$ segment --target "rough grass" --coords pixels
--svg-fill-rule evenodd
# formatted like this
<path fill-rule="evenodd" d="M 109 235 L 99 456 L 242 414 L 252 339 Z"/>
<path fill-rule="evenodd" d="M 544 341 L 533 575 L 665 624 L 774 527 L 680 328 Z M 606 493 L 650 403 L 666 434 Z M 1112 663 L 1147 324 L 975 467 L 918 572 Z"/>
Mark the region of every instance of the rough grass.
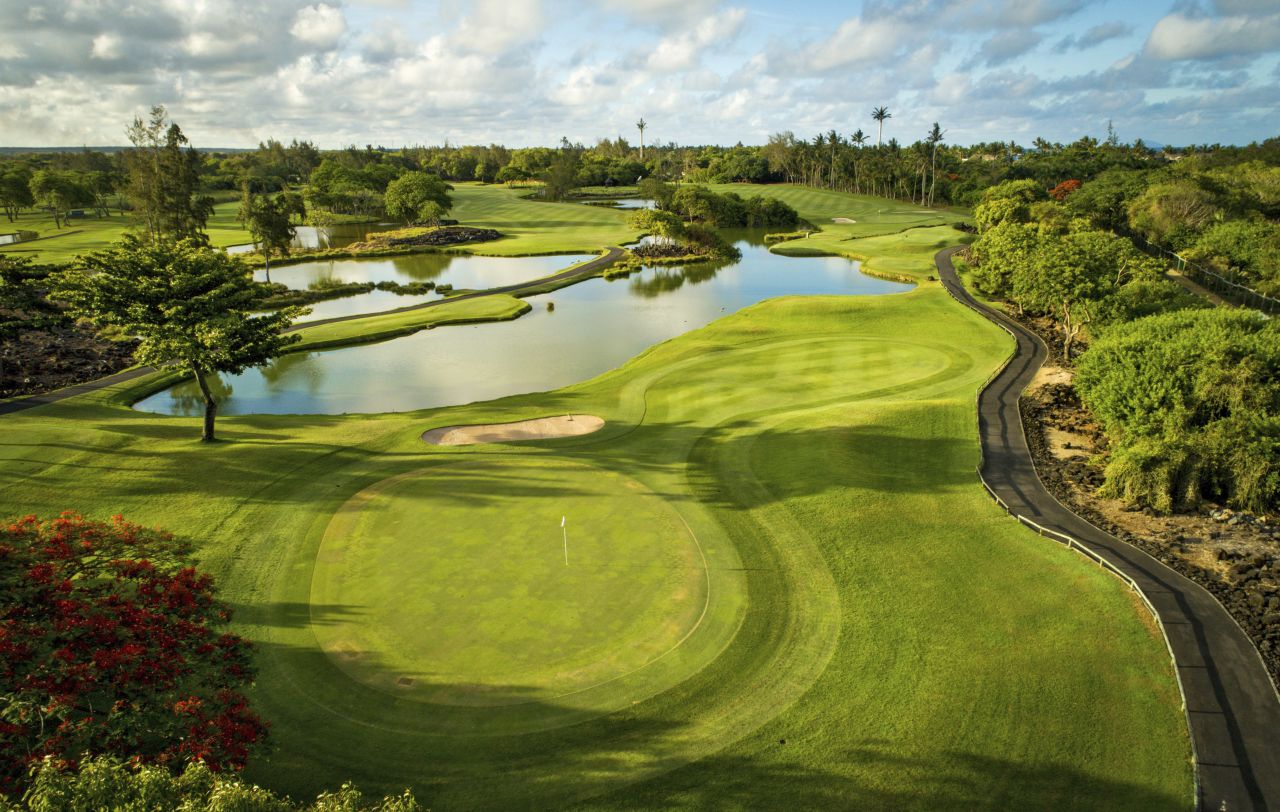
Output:
<path fill-rule="evenodd" d="M 78 255 L 107 247 L 110 243 L 119 240 L 134 223 L 132 216 L 114 213 L 106 218 L 88 217 L 73 221 L 60 230 L 56 228 L 51 217 L 42 212 L 27 211 L 21 214 L 17 222 L 0 221 L 0 233 L 16 230 L 33 230 L 39 232 L 42 239 L 8 246 L 0 246 L 0 253 L 31 257 L 38 263 L 57 264 L 69 263 Z M 214 212 L 208 222 L 207 232 L 211 246 L 220 247 L 250 242 L 252 237 L 240 225 L 236 218 L 239 202 L 223 202 L 215 205 Z"/>
<path fill-rule="evenodd" d="M 351 778 L 373 792 L 411 786 L 432 808 L 668 808 L 1172 808 L 1192 805 L 1188 741 L 1168 657 L 1121 584 L 1059 545 L 1043 541 L 1002 515 L 976 482 L 975 391 L 1010 348 L 1004 334 L 927 282 L 912 293 L 883 297 L 795 297 L 771 300 L 651 349 L 618 370 L 564 390 L 448 409 L 394 415 L 233 417 L 220 420 L 222 443 L 199 445 L 197 420 L 135 412 L 113 404 L 127 392 L 106 392 L 3 418 L 0 513 L 114 512 L 189 535 L 236 610 L 237 630 L 258 642 L 260 674 L 253 700 L 272 723 L 276 751 L 250 769 L 249 779 L 301 797 Z M 420 501 L 389 539 L 445 544 L 460 522 L 429 519 L 467 505 L 531 520 L 499 530 L 493 543 L 541 544 L 555 500 L 582 495 L 583 482 L 564 487 L 529 472 L 534 465 L 588 466 L 661 496 L 716 561 L 704 641 L 581 703 L 509 675 L 487 691 L 506 705 L 429 704 L 403 691 L 355 680 L 316 641 L 341 624 L 360 621 L 392 590 L 435 578 L 431 590 L 449 589 L 447 563 L 421 553 L 399 562 L 404 580 L 360 594 L 313 601 L 315 567 L 329 524 L 355 494 L 391 477 L 435 466 L 442 483 L 404 497 Z M 515 420 L 568 412 L 600 414 L 608 426 L 588 437 L 500 446 L 427 447 L 418 436 L 432 426 Z M 841 243 L 840 250 L 920 278 L 929 273 L 927 234 L 906 243 Z M 448 616 L 418 606 L 421 640 L 460 633 Z M 610 530 L 620 554 L 628 550 L 625 513 Z M 433 676 L 417 672 L 465 694 L 474 678 Z M 483 602 L 474 590 L 455 600 Z"/>

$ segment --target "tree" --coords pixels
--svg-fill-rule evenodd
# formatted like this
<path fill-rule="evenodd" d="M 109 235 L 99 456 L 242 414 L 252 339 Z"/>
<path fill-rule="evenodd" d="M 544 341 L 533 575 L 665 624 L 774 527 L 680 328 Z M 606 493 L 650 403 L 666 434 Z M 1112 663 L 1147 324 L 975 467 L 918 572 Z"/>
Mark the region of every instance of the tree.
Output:
<path fill-rule="evenodd" d="M 0 169 L 0 206 L 11 223 L 15 221 L 20 210 L 35 205 L 35 200 L 30 188 L 31 174 L 26 168 L 21 166 L 12 165 Z"/>
<path fill-rule="evenodd" d="M 82 183 L 75 173 L 50 169 L 41 169 L 32 175 L 30 183 L 31 193 L 37 204 L 46 209 L 53 215 L 57 229 L 65 224 L 68 213 L 73 209 L 93 205 L 95 199 L 92 190 Z"/>
<path fill-rule="evenodd" d="M 931 177 L 928 199 L 929 206 L 933 205 L 937 174 L 936 167 L 937 146 L 943 141 L 945 133 L 940 127 L 939 122 L 934 122 L 931 130 L 927 138 L 927 143 L 930 147 Z"/>
<path fill-rule="evenodd" d="M 267 363 L 299 338 L 279 332 L 305 310 L 290 307 L 268 315 L 251 316 L 260 294 L 242 260 L 189 239 L 180 241 L 146 241 L 130 236 L 109 249 L 84 255 L 72 270 L 62 275 L 56 284 L 57 296 L 68 304 L 73 315 L 87 319 L 100 327 L 112 326 L 140 340 L 134 355 L 140 363 L 158 366 L 174 363 L 184 365 L 196 379 L 205 402 L 202 441 L 213 442 L 217 403 L 206 378 L 220 372 L 233 374 Z"/>
<path fill-rule="evenodd" d="M 1164 270 L 1158 262 L 1136 251 L 1129 240 L 1102 231 L 1084 230 L 1061 236 L 1039 233 L 1035 255 L 1012 277 L 1012 294 L 1020 305 L 1034 312 L 1051 314 L 1058 323 L 1063 335 L 1062 351 L 1065 358 L 1070 359 L 1073 345 L 1084 327 L 1097 316 L 1099 302 L 1129 280 L 1159 278 Z"/>
<path fill-rule="evenodd" d="M 7 791 L 20 784 L 30 766 L 47 756 L 62 764 L 72 764 L 84 754 L 110 755 L 164 765 L 200 760 L 213 769 L 240 769 L 266 735 L 266 726 L 250 709 L 242 690 L 252 682 L 250 644 L 220 629 L 230 616 L 215 598 L 212 580 L 186 563 L 187 548 L 170 534 L 129 523 L 118 515 L 109 521 L 91 521 L 69 512 L 51 520 L 29 515 L 0 528 L 0 714 L 0 780 Z"/>
<path fill-rule="evenodd" d="M 887 107 L 881 106 L 873 109 L 872 118 L 878 123 L 877 148 L 881 147 L 882 136 L 884 121 L 892 117 Z"/>
<path fill-rule="evenodd" d="M 636 124 L 639 131 L 640 141 L 640 159 L 643 163 L 644 157 L 644 132 L 647 126 L 645 121 L 642 116 Z"/>
<path fill-rule="evenodd" d="M 166 108 L 161 104 L 152 108 L 147 122 L 138 117 L 126 131 L 133 148 L 124 154 L 129 177 L 123 192 L 151 238 L 188 239 L 205 242 L 204 229 L 213 208 L 212 198 L 199 194 L 200 157 L 177 124 L 170 121 Z"/>
<path fill-rule="evenodd" d="M 1203 498 L 1212 498 L 1246 510 L 1271 511 L 1280 505 L 1280 325 L 1254 310 L 1214 308 L 1174 311 L 1110 327 L 1080 358 L 1075 386 L 1086 404 L 1103 424 L 1111 441 L 1111 455 L 1105 469 L 1104 493 L 1163 512 L 1182 507 L 1193 507 Z"/>
<path fill-rule="evenodd" d="M 388 185 L 385 195 L 386 210 L 389 215 L 403 219 L 406 224 L 414 222 L 437 222 L 452 208 L 452 200 L 448 192 L 453 188 L 437 175 L 428 172 L 412 171 L 402 175 Z"/>
<path fill-rule="evenodd" d="M 242 203 L 241 216 L 263 258 L 267 282 L 270 283 L 270 256 L 275 251 L 287 256 L 293 239 L 296 235 L 296 230 L 290 221 L 295 207 L 292 201 L 282 197 L 247 196 L 247 203 Z"/>
<path fill-rule="evenodd" d="M 581 163 L 579 153 L 566 139 L 562 139 L 561 147 L 556 154 L 550 165 L 541 176 L 545 184 L 544 193 L 548 200 L 558 201 L 566 199 L 578 185 L 578 174 Z"/>
<path fill-rule="evenodd" d="M 629 225 L 636 230 L 655 236 L 660 240 L 668 243 L 677 241 L 683 236 L 685 231 L 683 223 L 679 215 L 666 211 L 646 209 L 638 209 L 629 216 Z"/>
<path fill-rule="evenodd" d="M 1190 243 L 1212 223 L 1220 221 L 1225 213 L 1224 200 L 1193 178 L 1183 178 L 1152 185 L 1128 205 L 1129 225 L 1154 243 L 1180 248 Z"/>
<path fill-rule="evenodd" d="M 676 190 L 674 185 L 655 177 L 649 177 L 641 180 L 638 184 L 638 191 L 641 197 L 653 200 L 657 209 L 662 210 L 669 209 Z"/>

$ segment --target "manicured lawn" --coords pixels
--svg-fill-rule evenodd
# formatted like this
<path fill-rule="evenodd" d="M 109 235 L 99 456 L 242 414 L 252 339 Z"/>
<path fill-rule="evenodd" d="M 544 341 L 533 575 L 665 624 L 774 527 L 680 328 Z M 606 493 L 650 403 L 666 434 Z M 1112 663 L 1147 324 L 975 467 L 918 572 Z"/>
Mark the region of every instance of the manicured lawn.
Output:
<path fill-rule="evenodd" d="M 744 197 L 757 194 L 778 198 L 795 208 L 802 218 L 819 227 L 826 233 L 842 239 L 888 234 L 923 226 L 948 225 L 969 219 L 967 213 L 943 206 L 926 207 L 904 202 L 797 185 L 714 184 L 709 187 L 718 192 L 735 192 Z M 835 223 L 836 218 L 855 221 L 851 223 Z"/>
<path fill-rule="evenodd" d="M 504 256 L 536 254 L 593 252 L 602 247 L 629 242 L 639 234 L 628 226 L 626 213 L 608 208 L 568 202 L 558 203 L 524 199 L 532 189 L 458 182 L 453 193 L 454 208 L 450 216 L 469 226 L 493 228 L 503 232 L 503 239 L 466 247 L 462 249 L 489 255 Z"/>
<path fill-rule="evenodd" d="M 42 212 L 22 212 L 17 222 L 0 221 L 0 233 L 16 230 L 33 230 L 39 232 L 42 239 L 8 246 L 0 246 L 0 253 L 31 257 L 37 262 L 55 264 L 68 263 L 80 254 L 104 248 L 121 237 L 133 224 L 132 217 L 113 212 L 112 216 L 105 218 L 90 217 L 73 220 L 61 229 L 56 228 L 52 218 Z M 208 223 L 207 234 L 212 245 L 219 247 L 250 242 L 251 238 L 236 219 L 239 202 L 217 203 Z"/>
<path fill-rule="evenodd" d="M 788 297 L 757 305 L 643 353 L 620 369 L 566 389 L 447 409 L 386 415 L 229 417 L 219 420 L 223 443 L 201 446 L 196 420 L 129 411 L 124 388 L 6 417 L 0 449 L 0 513 L 117 513 L 190 536 L 236 612 L 236 629 L 259 644 L 256 705 L 273 724 L 274 752 L 250 767 L 249 779 L 303 797 L 352 779 L 369 791 L 392 791 L 409 784 L 431 808 L 1086 808 L 1161 809 L 1191 806 L 1189 747 L 1170 663 L 1148 617 L 1118 582 L 1059 545 L 1045 542 L 1002 515 L 976 480 L 975 390 L 1011 350 L 1006 334 L 952 301 L 935 282 L 884 297 Z M 574 439 L 471 447 L 428 447 L 418 437 L 426 428 L 573 412 L 605 417 L 603 431 Z M 878 269 L 924 280 L 935 245 L 955 243 L 959 233 L 935 227 L 879 239 L 830 243 Z M 552 220 L 529 225 L 525 245 L 568 243 Z M 498 196 L 464 187 L 458 197 L 498 218 Z M 564 566 L 559 517 L 569 516 L 570 566 Z M 589 215 L 617 213 L 565 203 Z"/>

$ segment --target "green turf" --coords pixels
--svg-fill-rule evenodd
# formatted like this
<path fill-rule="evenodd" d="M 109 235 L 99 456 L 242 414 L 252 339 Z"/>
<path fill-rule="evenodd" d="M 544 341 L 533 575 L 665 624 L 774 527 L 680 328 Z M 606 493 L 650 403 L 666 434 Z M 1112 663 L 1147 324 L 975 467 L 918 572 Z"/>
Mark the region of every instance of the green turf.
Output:
<path fill-rule="evenodd" d="M 56 228 L 52 218 L 43 212 L 27 211 L 21 214 L 15 223 L 0 222 L 0 232 L 11 230 L 35 230 L 43 239 L 1 247 L 0 253 L 32 257 L 36 262 L 56 264 L 66 263 L 83 253 L 104 248 L 121 237 L 134 223 L 132 216 L 116 214 L 103 218 L 91 217 L 73 220 L 61 229 Z M 224 202 L 216 204 L 207 226 L 206 232 L 212 245 L 219 247 L 250 242 L 252 238 L 236 219 L 239 202 Z"/>
<path fill-rule="evenodd" d="M 922 226 L 948 225 L 969 219 L 966 212 L 943 206 L 929 207 L 877 197 L 858 195 L 806 186 L 785 184 L 758 185 L 754 184 L 714 184 L 709 187 L 718 192 L 734 192 L 744 197 L 758 194 L 777 198 L 795 208 L 801 217 L 826 232 L 839 238 L 862 237 L 893 233 Z M 851 223 L 834 223 L 836 218 L 855 221 Z"/>
<path fill-rule="evenodd" d="M 483 707 L 535 704 L 554 710 L 534 717 L 540 727 L 553 727 L 601 710 L 612 710 L 675 685 L 713 660 L 732 627 L 705 621 L 714 589 L 718 608 L 732 615 L 742 607 L 741 580 L 731 574 L 741 566 L 730 546 L 708 556 L 672 506 L 634 479 L 589 464 L 519 457 L 437 465 L 392 477 L 357 493 L 334 515 L 323 536 L 312 578 L 311 605 L 363 605 L 365 610 L 316 628 L 317 641 L 343 671 L 364 684 L 421 702 Z M 506 480 L 549 495 L 514 511 L 504 500 L 476 498 L 478 488 Z M 571 517 L 572 544 L 560 522 Z"/>
<path fill-rule="evenodd" d="M 250 768 L 249 779 L 302 797 L 349 779 L 374 792 L 408 785 L 432 808 L 991 808 L 1167 808 L 1191 806 L 1189 746 L 1170 663 L 1150 620 L 1119 582 L 1062 547 L 1042 540 L 1001 514 L 976 481 L 975 391 L 1011 349 L 1006 335 L 926 281 L 911 293 L 880 297 L 792 297 L 766 302 L 649 350 L 620 369 L 564 390 L 428 412 L 370 416 L 246 416 L 220 419 L 221 444 L 201 446 L 195 420 L 135 412 L 114 405 L 118 390 L 3 418 L 0 513 L 79 510 L 163 525 L 191 537 L 237 613 L 237 629 L 259 645 L 255 704 L 272 723 L 276 751 Z M 577 439 L 474 447 L 429 447 L 418 438 L 429 427 L 571 413 L 605 417 L 605 429 Z M 581 539 L 584 553 L 599 557 L 604 546 L 638 564 L 635 577 L 552 584 L 561 514 L 601 532 Z M 930 272 L 929 246 L 960 235 L 923 228 L 904 240 L 842 244 L 875 266 L 922 278 Z M 650 661 L 688 622 L 696 597 L 678 595 L 689 542 L 664 528 L 677 518 L 708 558 L 706 611 L 685 643 Z M 358 512 L 353 533 L 331 531 L 358 494 L 395 496 Z M 672 607 L 664 617 L 631 586 Z M 325 558 L 337 553 L 360 560 L 359 570 Z M 592 620 L 620 630 L 609 636 L 587 627 Z M 593 609 L 574 617 L 565 604 Z"/>

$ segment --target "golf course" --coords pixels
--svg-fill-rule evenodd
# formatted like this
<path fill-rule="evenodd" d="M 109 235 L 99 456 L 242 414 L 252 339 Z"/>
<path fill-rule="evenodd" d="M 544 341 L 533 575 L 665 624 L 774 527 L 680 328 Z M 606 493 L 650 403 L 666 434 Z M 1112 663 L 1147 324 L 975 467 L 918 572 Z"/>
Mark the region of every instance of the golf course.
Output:
<path fill-rule="evenodd" d="M 6 513 L 117 515 L 187 537 L 233 611 L 232 629 L 255 644 L 254 708 L 270 723 L 271 751 L 254 759 L 244 777 L 274 791 L 306 798 L 349 781 L 378 794 L 411 788 L 425 807 L 437 809 L 865 808 L 869 809 L 1056 808 L 1172 809 L 1194 807 L 1191 746 L 1179 688 L 1161 633 L 1141 601 L 1108 572 L 1015 522 L 988 497 L 978 478 L 977 393 L 1015 350 L 1010 335 L 953 299 L 935 279 L 934 254 L 966 240 L 960 212 L 800 186 L 729 184 L 712 189 L 778 197 L 820 231 L 772 246 L 778 286 L 785 288 L 788 264 L 828 255 L 856 260 L 868 276 L 912 283 L 908 290 L 867 295 L 773 295 L 738 309 L 735 302 L 601 374 L 560 388 L 426 409 L 340 414 L 234 414 L 219 417 L 219 443 L 199 443 L 200 419 L 132 408 L 181 377 L 157 372 L 1 418 L 0 503 Z M 639 237 L 622 211 L 577 203 L 532 202 L 506 186 L 456 183 L 454 216 L 464 225 L 499 229 L 502 239 L 459 249 L 489 255 L 598 254 Z M 517 291 L 303 328 L 291 355 L 357 352 L 518 325 L 530 307 Z M 601 419 L 599 429 L 566 437 L 448 445 L 423 441 L 426 431 L 571 415 Z M 675 301 L 700 283 L 693 278 L 663 294 Z M 733 265 L 715 272 L 731 284 Z"/>

